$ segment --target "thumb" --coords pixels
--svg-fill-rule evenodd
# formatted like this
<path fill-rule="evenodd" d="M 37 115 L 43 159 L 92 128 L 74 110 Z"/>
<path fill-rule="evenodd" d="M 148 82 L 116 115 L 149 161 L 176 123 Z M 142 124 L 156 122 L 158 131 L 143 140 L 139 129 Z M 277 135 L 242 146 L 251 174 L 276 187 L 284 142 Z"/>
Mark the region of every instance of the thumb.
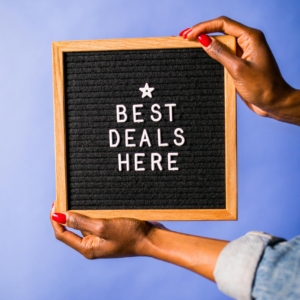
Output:
<path fill-rule="evenodd" d="M 222 64 L 227 70 L 234 79 L 238 77 L 237 76 L 238 70 L 241 70 L 241 66 L 242 68 L 244 64 L 244 61 L 233 53 L 231 49 L 230 49 L 225 45 L 213 37 L 209 36 L 205 34 L 201 34 L 197 38 L 206 53 L 211 57 Z"/>
<path fill-rule="evenodd" d="M 103 219 L 93 219 L 88 217 L 81 214 L 76 213 L 68 211 L 68 212 L 61 213 L 57 213 L 57 212 L 52 214 L 52 220 L 59 223 L 64 225 L 65 226 L 87 233 L 98 236 L 100 236 L 103 231 L 104 225 L 106 221 Z"/>

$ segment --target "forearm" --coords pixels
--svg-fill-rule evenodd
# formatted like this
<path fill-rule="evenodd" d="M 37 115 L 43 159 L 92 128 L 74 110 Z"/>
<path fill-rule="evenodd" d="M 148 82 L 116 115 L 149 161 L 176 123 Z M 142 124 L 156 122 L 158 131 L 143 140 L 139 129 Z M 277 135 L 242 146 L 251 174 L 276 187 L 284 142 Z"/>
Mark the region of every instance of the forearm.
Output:
<path fill-rule="evenodd" d="M 213 272 L 219 255 L 222 250 L 228 243 L 227 241 L 211 239 L 202 237 L 183 234 L 158 228 L 154 228 L 150 232 L 143 244 L 141 251 L 143 256 L 144 255 L 151 257 L 177 265 L 199 274 L 215 282 Z"/>

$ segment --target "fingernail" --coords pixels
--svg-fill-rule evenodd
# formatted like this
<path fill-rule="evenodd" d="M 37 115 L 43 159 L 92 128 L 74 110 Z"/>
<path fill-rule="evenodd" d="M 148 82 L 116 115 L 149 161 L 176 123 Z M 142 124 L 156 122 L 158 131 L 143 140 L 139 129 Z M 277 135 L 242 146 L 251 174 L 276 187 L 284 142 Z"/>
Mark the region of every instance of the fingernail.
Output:
<path fill-rule="evenodd" d="M 198 40 L 204 47 L 208 47 L 211 44 L 212 40 L 209 36 L 205 34 L 202 34 L 198 36 Z"/>
<path fill-rule="evenodd" d="M 190 29 L 191 28 L 187 28 L 183 30 L 179 33 L 179 36 L 183 36 L 184 32 Z"/>
<path fill-rule="evenodd" d="M 188 34 L 193 30 L 191 29 L 187 30 L 185 33 L 184 31 L 183 38 L 186 39 Z"/>
<path fill-rule="evenodd" d="M 67 223 L 66 222 L 66 215 L 61 213 L 53 213 L 52 216 L 52 220 L 55 220 L 53 221 L 63 224 Z"/>

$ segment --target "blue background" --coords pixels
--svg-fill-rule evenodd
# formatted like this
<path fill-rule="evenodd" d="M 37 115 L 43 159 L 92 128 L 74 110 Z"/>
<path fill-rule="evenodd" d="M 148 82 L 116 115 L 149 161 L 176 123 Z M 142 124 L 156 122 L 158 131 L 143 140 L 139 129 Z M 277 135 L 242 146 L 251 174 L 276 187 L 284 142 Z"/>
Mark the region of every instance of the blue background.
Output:
<path fill-rule="evenodd" d="M 63 40 L 140 37 L 165 36 L 176 35 L 183 29 L 205 20 L 226 15 L 247 25 L 263 30 L 286 80 L 293 86 L 299 88 L 299 78 L 300 2 L 291 0 L 286 2 L 271 0 L 258 1 L 218 0 L 185 1 L 155 0 L 148 1 L 84 0 L 63 1 L 53 0 L 25 1 L 1 0 L 0 5 L 0 207 L 1 214 L 0 221 L 1 238 L 0 247 L 0 299 L 7 299 L 173 299 L 229 299 L 218 291 L 216 285 L 197 275 L 175 266 L 148 258 L 138 258 L 88 261 L 71 249 L 55 240 L 49 220 L 49 212 L 55 196 L 53 113 L 51 54 L 51 42 Z M 300 233 L 300 186 L 299 182 L 300 168 L 300 127 L 256 116 L 238 98 L 238 162 L 239 220 L 235 222 L 164 222 L 170 229 L 197 235 L 232 240 L 251 230 L 260 230 L 289 239 Z"/>

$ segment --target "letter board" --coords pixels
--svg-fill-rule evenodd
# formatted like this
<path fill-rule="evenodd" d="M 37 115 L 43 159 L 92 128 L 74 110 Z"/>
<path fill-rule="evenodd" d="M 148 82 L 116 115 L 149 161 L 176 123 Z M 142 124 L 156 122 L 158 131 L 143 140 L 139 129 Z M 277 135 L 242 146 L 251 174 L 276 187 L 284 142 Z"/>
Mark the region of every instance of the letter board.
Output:
<path fill-rule="evenodd" d="M 236 176 L 236 108 L 235 89 L 231 78 L 223 66 L 208 56 L 198 42 L 187 41 L 177 37 L 160 38 L 122 39 L 87 41 L 55 42 L 53 48 L 54 103 L 55 123 L 56 181 L 56 200 L 57 211 L 71 210 L 93 217 L 128 217 L 150 220 L 236 220 L 237 195 Z M 235 52 L 235 38 L 221 35 L 218 39 Z"/>

